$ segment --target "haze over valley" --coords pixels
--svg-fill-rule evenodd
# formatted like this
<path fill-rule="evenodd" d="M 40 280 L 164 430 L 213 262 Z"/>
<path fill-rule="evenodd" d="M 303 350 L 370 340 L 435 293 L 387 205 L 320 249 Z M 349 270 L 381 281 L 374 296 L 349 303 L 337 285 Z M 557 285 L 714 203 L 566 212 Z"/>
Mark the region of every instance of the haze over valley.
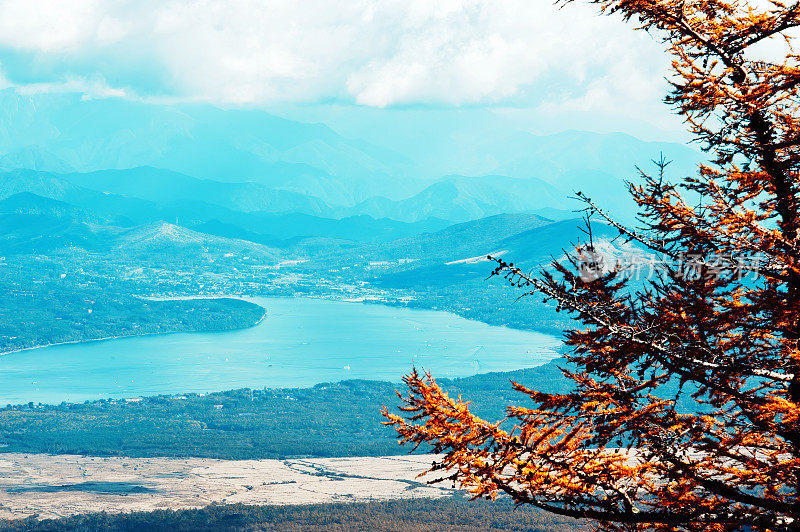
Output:
<path fill-rule="evenodd" d="M 579 190 L 621 220 L 632 220 L 635 213 L 624 184 L 663 153 L 673 161 L 669 172 L 688 174 L 703 156 L 683 144 L 646 142 L 622 133 L 605 134 L 570 130 L 546 136 L 496 123 L 478 131 L 454 121 L 439 125 L 439 136 L 428 143 L 397 139 L 427 130 L 421 114 L 408 115 L 414 127 L 364 139 L 345 136 L 321 123 L 302 123 L 255 109 L 144 102 L 121 98 L 89 98 L 70 93 L 25 93 L 10 88 L 0 92 L 0 346 L 0 440 L 2 452 L 237 459 L 396 455 L 396 436 L 380 424 L 380 406 L 393 403 L 398 382 L 410 369 L 433 370 L 450 393 L 469 393 L 479 414 L 502 418 L 509 378 L 550 391 L 566 390 L 559 357 L 569 317 L 537 298 L 519 299 L 521 290 L 490 274 L 494 268 L 487 255 L 509 259 L 526 272 L 547 268 L 586 237 L 574 195 Z M 612 226 L 594 216 L 592 241 L 610 254 L 632 251 Z M 88 496 L 74 496 L 75 509 L 101 504 Z M 192 490 L 214 501 L 216 490 L 196 487 Z M 13 468 L 24 466 L 22 455 L 9 454 Z M 16 518 L 29 514 L 22 508 L 7 515 Z M 326 482 L 337 474 L 317 471 Z"/>
<path fill-rule="evenodd" d="M 147 319 L 146 304 L 133 296 L 196 295 L 305 295 L 378 300 L 389 303 L 450 310 L 485 322 L 546 330 L 560 330 L 560 319 L 545 307 L 523 303 L 513 313 L 497 311 L 513 301 L 499 284 L 483 282 L 491 269 L 480 257 L 501 251 L 529 269 L 547 263 L 580 238 L 572 195 L 579 190 L 622 219 L 634 214 L 623 183 L 662 152 L 673 161 L 671 172 L 689 172 L 702 156 L 680 144 L 644 142 L 627 135 L 568 131 L 550 136 L 507 130 L 503 139 L 480 138 L 480 131 L 450 130 L 451 138 L 471 137 L 473 142 L 437 142 L 435 153 L 399 153 L 380 144 L 381 138 L 348 139 L 325 125 L 291 121 L 256 110 L 225 110 L 202 104 L 165 105 L 114 98 L 92 99 L 69 93 L 21 94 L 10 88 L 1 92 L 0 165 L 0 249 L 3 289 L 14 297 L 0 340 L 0 350 L 6 351 L 46 344 L 135 333 L 208 328 L 206 311 L 174 324 L 165 312 L 161 325 Z M 112 307 L 123 302 L 131 313 L 122 325 Z M 608 239 L 614 235 L 601 224 L 596 236 Z M 183 303 L 168 303 L 180 315 Z M 422 163 L 441 160 L 433 169 Z"/>
<path fill-rule="evenodd" d="M 470 1 L 182 0 L 0 0 L 0 531 L 5 532 L 306 532 L 582 532 L 590 530 L 800 531 L 800 57 L 796 50 L 800 3 L 710 0 Z"/>

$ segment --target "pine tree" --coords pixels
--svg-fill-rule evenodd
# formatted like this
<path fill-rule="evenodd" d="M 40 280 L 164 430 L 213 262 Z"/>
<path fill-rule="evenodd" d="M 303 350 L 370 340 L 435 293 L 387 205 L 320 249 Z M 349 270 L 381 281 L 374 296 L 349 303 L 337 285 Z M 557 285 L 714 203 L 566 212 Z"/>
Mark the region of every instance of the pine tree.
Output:
<path fill-rule="evenodd" d="M 665 41 L 672 56 L 671 90 L 665 101 L 679 113 L 710 158 L 693 176 L 667 180 L 667 162 L 659 159 L 655 172 L 643 172 L 629 190 L 640 209 L 639 224 L 623 225 L 584 195 L 589 216 L 618 228 L 620 236 L 657 258 L 657 272 L 645 282 L 633 281 L 619 264 L 586 276 L 585 256 L 596 251 L 591 240 L 577 249 L 574 258 L 532 276 L 498 258 L 496 271 L 531 294 L 541 294 L 578 319 L 581 327 L 567 333 L 569 368 L 563 373 L 575 383 L 572 394 L 547 394 L 512 384 L 532 401 L 527 406 L 511 407 L 503 426 L 474 417 L 466 402 L 446 396 L 430 374 L 410 373 L 401 416 L 383 411 L 404 442 L 430 445 L 443 456 L 432 468 L 482 498 L 506 492 L 517 501 L 560 514 L 595 519 L 602 530 L 800 530 L 800 213 L 797 195 L 800 164 L 800 128 L 798 122 L 800 63 L 788 31 L 800 25 L 800 4 L 768 0 L 758 2 L 703 0 L 594 0 L 605 14 L 615 13 Z"/>

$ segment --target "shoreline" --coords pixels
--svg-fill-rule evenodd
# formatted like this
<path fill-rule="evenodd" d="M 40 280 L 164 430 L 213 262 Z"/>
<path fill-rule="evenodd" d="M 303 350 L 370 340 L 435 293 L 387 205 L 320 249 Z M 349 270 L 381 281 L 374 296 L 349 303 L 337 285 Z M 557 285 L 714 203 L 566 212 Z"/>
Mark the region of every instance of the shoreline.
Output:
<path fill-rule="evenodd" d="M 159 394 L 210 393 L 245 387 L 281 388 L 280 387 L 305 388 L 321 383 L 359 378 L 397 383 L 406 368 L 399 359 L 391 364 L 402 367 L 395 372 L 380 372 L 366 366 L 357 367 L 358 375 L 353 377 L 348 366 L 352 361 L 344 360 L 351 355 L 345 353 L 340 356 L 344 359 L 334 369 L 326 368 L 323 362 L 310 367 L 308 362 L 292 361 L 292 353 L 305 352 L 313 356 L 328 347 L 321 344 L 315 348 L 301 346 L 297 334 L 288 330 L 281 336 L 278 359 L 285 360 L 289 366 L 308 367 L 310 373 L 302 378 L 291 378 L 291 370 L 261 368 L 260 362 L 253 362 L 256 372 L 263 372 L 265 377 L 259 378 L 224 365 L 228 363 L 228 338 L 238 338 L 243 333 L 245 338 L 272 336 L 270 329 L 277 322 L 283 326 L 280 316 L 293 309 L 294 317 L 288 323 L 302 319 L 302 316 L 349 316 L 346 323 L 363 315 L 375 316 L 396 328 L 411 327 L 419 331 L 418 321 L 454 325 L 467 331 L 484 332 L 474 337 L 467 337 L 465 342 L 448 337 L 450 328 L 442 329 L 442 345 L 456 343 L 464 352 L 443 352 L 458 364 L 459 370 L 448 369 L 440 376 L 453 378 L 538 367 L 562 355 L 562 343 L 557 337 L 539 331 L 520 331 L 505 326 L 493 326 L 477 320 L 469 321 L 448 310 L 432 310 L 406 305 L 374 305 L 374 299 L 360 305 L 346 304 L 340 297 L 235 296 L 238 301 L 231 301 L 230 294 L 224 294 L 232 305 L 221 306 L 246 309 L 249 327 L 218 332 L 187 332 L 188 331 L 162 330 L 162 331 L 136 331 L 137 334 L 105 335 L 105 337 L 90 340 L 71 339 L 64 342 L 53 342 L 51 351 L 33 352 L 32 350 L 46 347 L 28 347 L 15 352 L 31 350 L 30 356 L 21 355 L 2 360 L 10 366 L 24 368 L 31 376 L 31 383 L 19 381 L 19 386 L 12 388 L 20 393 L 13 394 L 10 387 L 3 400 L 5 403 L 22 404 L 33 399 L 50 405 L 64 401 L 74 403 L 86 400 L 121 399 Z M 97 361 L 104 360 L 105 354 L 111 354 L 118 349 L 137 360 L 135 351 L 141 344 L 157 350 L 162 346 L 176 352 L 183 350 L 187 360 L 181 363 L 193 364 L 194 347 L 187 350 L 190 345 L 202 350 L 204 345 L 215 345 L 217 356 L 211 363 L 225 369 L 232 375 L 223 383 L 219 379 L 210 378 L 207 370 L 197 381 L 176 377 L 164 380 L 156 388 L 152 388 L 149 377 L 143 381 L 137 377 L 136 385 L 117 380 L 119 371 L 113 362 L 104 362 L 109 369 L 100 375 L 102 381 L 87 386 L 70 385 L 63 389 L 46 383 L 43 385 L 36 379 L 38 370 L 35 360 L 50 360 L 54 366 L 64 359 L 54 355 L 60 355 L 69 359 L 85 353 L 103 354 Z M 470 362 L 471 353 L 477 344 L 485 343 L 485 337 L 500 338 L 501 343 L 507 338 L 519 348 L 505 357 L 504 347 L 495 364 L 481 359 Z M 399 354 L 398 357 L 405 356 L 411 366 L 415 353 L 425 349 L 429 341 L 435 342 L 437 328 L 433 329 L 434 340 L 424 331 L 405 355 Z M 160 298 L 196 299 L 183 294 L 147 294 Z M 76 360 L 82 375 L 93 370 L 93 364 Z M 432 352 L 429 364 L 446 364 Z M 201 298 L 219 300 L 222 294 L 204 295 Z M 387 354 L 394 354 L 396 347 L 383 345 Z M 286 372 L 291 383 L 284 379 L 274 378 Z M 154 335 L 185 334 L 186 335 L 158 338 Z M 178 364 L 168 361 L 155 363 L 166 366 Z M 189 304 L 189 308 L 205 308 L 206 305 Z M 395 343 L 404 344 L 403 336 L 398 336 Z M 94 343 L 118 339 L 119 343 Z M 76 373 L 64 372 L 77 379 Z M 272 360 L 261 361 L 272 366 Z M 253 303 L 262 312 L 254 311 Z M 251 304 L 237 302 L 247 299 Z M 220 305 L 213 303 L 210 308 L 216 308 Z M 264 324 L 267 317 L 275 318 Z M 217 322 L 228 325 L 231 321 Z"/>
<path fill-rule="evenodd" d="M 299 298 L 350 303 L 358 303 L 366 305 L 381 305 L 392 308 L 407 308 L 411 310 L 423 310 L 449 313 L 464 319 L 474 321 L 495 327 L 502 327 L 518 331 L 538 333 L 558 338 L 559 333 L 563 334 L 563 331 L 559 331 L 547 329 L 518 327 L 510 324 L 498 324 L 468 316 L 453 310 L 422 307 L 412 307 L 407 304 L 363 296 L 351 297 L 306 294 L 298 296 L 294 295 L 285 296 L 263 295 L 219 294 L 217 295 L 158 296 L 134 296 L 141 299 L 151 301 L 179 301 L 225 299 L 235 299 L 252 303 L 261 306 L 253 299 L 258 298 L 284 297 L 293 299 Z M 187 330 L 165 331 L 110 336 L 98 338 L 81 339 L 37 345 L 6 351 L 0 351 L 0 356 L 49 347 L 137 337 L 185 333 L 202 333 L 223 332 L 248 329 L 259 325 L 266 317 L 266 310 L 263 306 L 264 313 L 260 319 L 251 325 L 234 329 L 206 330 Z"/>
<path fill-rule="evenodd" d="M 262 315 L 255 323 L 242 327 L 231 329 L 199 330 L 178 330 L 136 333 L 132 334 L 116 335 L 98 338 L 83 339 L 71 340 L 38 345 L 0 352 L 0 356 L 4 356 L 22 352 L 50 347 L 86 343 L 91 343 L 128 338 L 187 333 L 207 333 L 245 330 L 256 326 L 263 322 L 267 315 L 266 309 L 261 307 L 263 311 Z M 238 299 L 231 297 L 187 297 L 179 300 L 206 299 Z M 166 301 L 171 299 L 151 299 L 154 301 Z"/>
<path fill-rule="evenodd" d="M 256 300 L 262 298 L 268 299 L 270 298 L 307 299 L 348 303 L 359 303 L 365 305 L 376 305 L 394 308 L 403 308 L 411 310 L 438 312 L 449 314 L 468 320 L 473 321 L 494 327 L 500 327 L 518 331 L 537 333 L 558 338 L 563 342 L 560 337 L 565 332 L 557 328 L 541 328 L 517 326 L 511 323 L 498 323 L 480 318 L 454 309 L 423 306 L 418 307 L 408 304 L 415 299 L 407 301 L 388 300 L 372 296 L 348 296 L 339 293 L 329 294 L 304 294 L 297 295 L 257 295 L 227 294 L 188 296 L 136 296 L 143 299 L 158 301 L 204 299 L 217 299 L 221 298 L 238 299 L 258 304 Z"/>

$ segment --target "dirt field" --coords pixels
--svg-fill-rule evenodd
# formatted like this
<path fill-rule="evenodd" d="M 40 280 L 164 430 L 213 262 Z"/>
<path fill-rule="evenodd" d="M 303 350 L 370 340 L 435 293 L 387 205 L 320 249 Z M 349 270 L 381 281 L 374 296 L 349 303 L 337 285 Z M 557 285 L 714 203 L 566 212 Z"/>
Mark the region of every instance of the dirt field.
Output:
<path fill-rule="evenodd" d="M 38 514 L 43 519 L 96 511 L 121 512 L 167 508 L 174 509 L 202 507 L 214 502 L 257 504 L 295 504 L 381 500 L 415 497 L 441 497 L 451 493 L 448 489 L 428 486 L 416 476 L 427 468 L 433 459 L 432 455 L 311 459 L 229 461 L 197 458 L 183 459 L 161 458 L 112 458 L 69 455 L 0 454 L 0 518 L 14 519 Z"/>

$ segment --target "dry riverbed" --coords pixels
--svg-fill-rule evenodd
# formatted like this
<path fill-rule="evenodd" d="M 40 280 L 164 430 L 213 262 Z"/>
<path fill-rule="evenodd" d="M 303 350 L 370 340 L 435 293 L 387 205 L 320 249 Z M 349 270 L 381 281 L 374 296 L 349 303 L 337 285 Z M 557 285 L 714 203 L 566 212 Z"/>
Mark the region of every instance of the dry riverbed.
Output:
<path fill-rule="evenodd" d="M 0 455 L 0 518 L 13 519 L 37 515 L 45 519 L 98 511 L 121 512 L 202 507 L 212 503 L 272 504 L 278 505 L 379 500 L 417 497 L 441 497 L 451 494 L 449 489 L 425 485 L 425 479 L 415 478 L 431 464 L 433 455 L 273 460 L 238 460 L 102 457 L 8 453 Z"/>

